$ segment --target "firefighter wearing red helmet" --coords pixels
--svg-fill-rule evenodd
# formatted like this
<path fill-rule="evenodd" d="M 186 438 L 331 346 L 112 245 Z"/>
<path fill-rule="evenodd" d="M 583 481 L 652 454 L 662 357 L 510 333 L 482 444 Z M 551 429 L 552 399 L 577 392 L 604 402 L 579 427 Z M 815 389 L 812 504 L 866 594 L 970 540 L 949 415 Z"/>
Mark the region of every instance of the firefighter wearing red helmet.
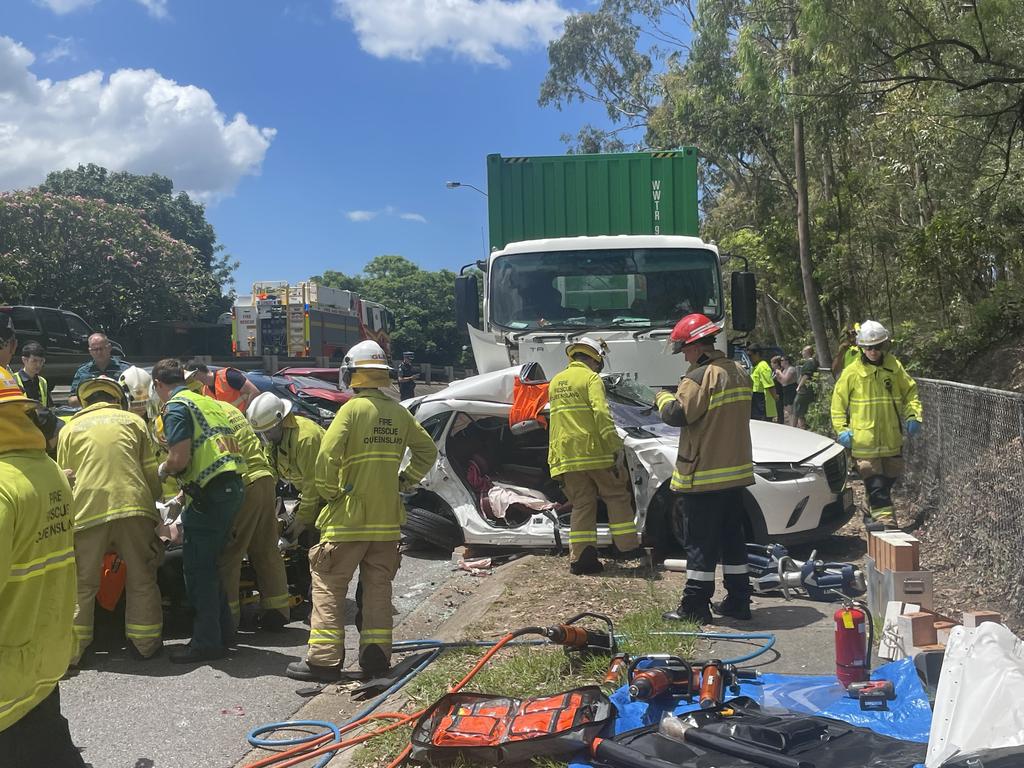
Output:
<path fill-rule="evenodd" d="M 663 422 L 681 428 L 677 461 L 670 487 L 681 496 L 681 511 L 686 539 L 687 581 L 678 610 L 664 614 L 665 619 L 712 623 L 710 602 L 715 590 L 715 568 L 721 560 L 727 597 L 714 607 L 718 613 L 740 619 L 750 619 L 750 592 L 744 531 L 743 487 L 754 483 L 749 421 L 752 386 L 745 369 L 714 348 L 714 337 L 722 329 L 701 313 L 684 316 L 675 327 L 670 338 L 673 353 L 682 353 L 689 365 L 675 392 L 661 391 L 656 400 Z"/>

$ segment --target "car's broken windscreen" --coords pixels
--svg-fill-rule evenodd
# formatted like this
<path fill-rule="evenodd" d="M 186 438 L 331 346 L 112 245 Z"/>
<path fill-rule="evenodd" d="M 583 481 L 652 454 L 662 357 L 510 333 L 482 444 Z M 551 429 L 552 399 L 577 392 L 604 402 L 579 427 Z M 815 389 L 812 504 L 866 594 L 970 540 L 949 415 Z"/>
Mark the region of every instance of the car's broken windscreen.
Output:
<path fill-rule="evenodd" d="M 659 411 L 654 403 L 655 390 L 631 378 L 617 374 L 604 377 L 609 406 L 614 422 L 635 437 L 678 437 L 679 428 L 667 425 L 661 420 Z"/>

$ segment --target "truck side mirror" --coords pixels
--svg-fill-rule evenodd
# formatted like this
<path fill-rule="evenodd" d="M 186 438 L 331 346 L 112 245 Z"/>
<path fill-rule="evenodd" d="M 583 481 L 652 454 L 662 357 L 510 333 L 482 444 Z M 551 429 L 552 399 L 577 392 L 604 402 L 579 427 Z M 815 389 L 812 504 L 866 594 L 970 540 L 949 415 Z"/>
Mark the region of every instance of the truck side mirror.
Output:
<path fill-rule="evenodd" d="M 746 333 L 753 331 L 756 325 L 756 282 L 754 274 L 749 271 L 734 271 L 731 275 L 731 293 L 732 327 L 735 331 Z"/>
<path fill-rule="evenodd" d="M 478 282 L 475 274 L 456 276 L 455 281 L 455 310 L 457 331 L 461 334 L 467 334 L 467 326 L 480 327 L 480 310 L 479 305 Z"/>

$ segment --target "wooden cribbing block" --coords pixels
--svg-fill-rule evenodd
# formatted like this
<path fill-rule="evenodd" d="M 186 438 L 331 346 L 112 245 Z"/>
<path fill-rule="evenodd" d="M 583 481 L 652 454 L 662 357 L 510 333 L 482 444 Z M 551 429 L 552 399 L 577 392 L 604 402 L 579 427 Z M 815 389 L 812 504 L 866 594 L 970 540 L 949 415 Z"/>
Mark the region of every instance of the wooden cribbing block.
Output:
<path fill-rule="evenodd" d="M 918 612 L 901 614 L 898 618 L 897 626 L 904 648 L 909 651 L 909 647 L 919 647 L 936 644 L 937 640 L 934 617 L 930 612 Z"/>
<path fill-rule="evenodd" d="M 952 630 L 958 624 L 948 621 L 935 621 L 934 625 L 936 632 L 937 643 L 944 645 L 948 643 L 949 635 Z"/>
<path fill-rule="evenodd" d="M 1002 623 L 1002 619 L 1000 614 L 996 612 L 987 610 L 964 612 L 963 617 L 963 625 L 967 628 L 975 628 L 981 624 L 988 621 Z"/>

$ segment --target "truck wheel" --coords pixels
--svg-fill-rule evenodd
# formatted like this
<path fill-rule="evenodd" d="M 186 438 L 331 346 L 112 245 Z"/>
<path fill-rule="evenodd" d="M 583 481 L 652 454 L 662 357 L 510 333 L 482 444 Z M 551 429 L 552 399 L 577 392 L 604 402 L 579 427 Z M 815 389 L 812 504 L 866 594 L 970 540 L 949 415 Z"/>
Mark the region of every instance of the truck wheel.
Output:
<path fill-rule="evenodd" d="M 417 507 L 408 507 L 406 522 L 402 527 L 402 531 L 407 541 L 422 541 L 445 551 L 450 552 L 465 542 L 463 532 L 452 513 L 447 510 L 438 511 Z"/>

